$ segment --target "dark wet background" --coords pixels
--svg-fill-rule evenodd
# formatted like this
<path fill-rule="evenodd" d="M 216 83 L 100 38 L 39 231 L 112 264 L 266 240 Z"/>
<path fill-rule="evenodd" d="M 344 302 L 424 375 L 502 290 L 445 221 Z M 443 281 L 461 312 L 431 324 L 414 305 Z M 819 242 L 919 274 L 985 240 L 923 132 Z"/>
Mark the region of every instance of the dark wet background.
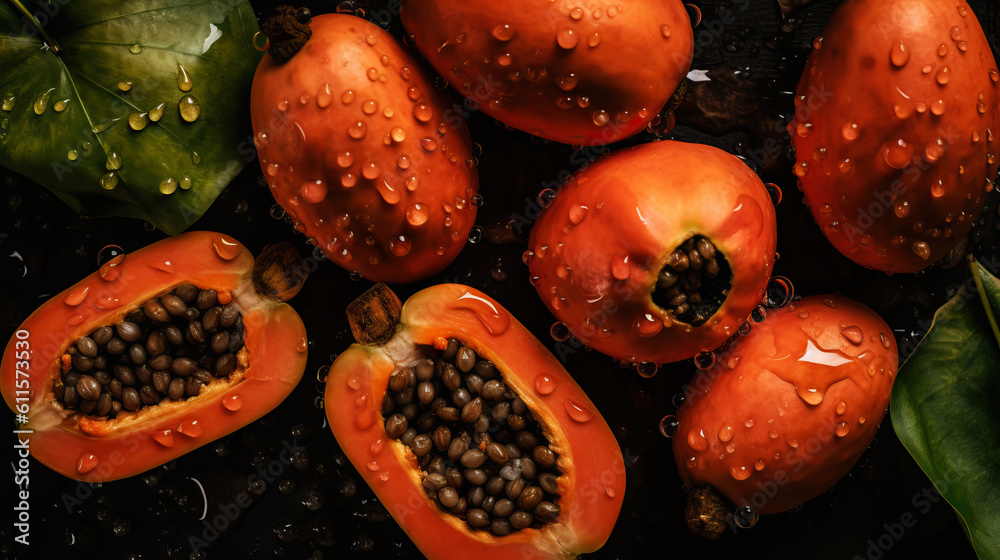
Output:
<path fill-rule="evenodd" d="M 246 428 L 144 475 L 96 486 L 70 481 L 34 461 L 31 472 L 31 549 L 13 545 L 11 522 L 0 523 L 0 557 L 13 558 L 185 559 L 190 558 L 408 558 L 420 555 L 341 453 L 325 422 L 317 373 L 351 342 L 343 308 L 371 284 L 323 261 L 293 303 L 306 322 L 311 344 L 309 365 L 300 386 L 277 410 Z M 527 229 L 501 245 L 490 242 L 504 235 L 503 224 L 535 215 L 537 195 L 572 167 L 573 147 L 546 142 L 509 129 L 480 113 L 469 119 L 474 141 L 480 145 L 479 170 L 485 203 L 476 222 L 487 229 L 483 241 L 469 245 L 451 267 L 431 280 L 395 289 L 402 299 L 426 285 L 447 281 L 468 283 L 495 297 L 560 356 L 611 425 L 630 465 L 623 511 L 608 544 L 591 558 L 715 557 L 842 558 L 974 557 L 957 518 L 896 439 L 887 417 L 874 443 L 851 473 L 827 493 L 791 512 L 762 518 L 756 526 L 711 544 L 689 534 L 683 522 L 684 497 L 668 440 L 657 429 L 662 416 L 675 412 L 671 401 L 695 370 L 690 362 L 665 366 L 650 380 L 570 341 L 558 343 L 547 334 L 553 321 L 529 284 L 521 256 Z M 878 310 L 894 329 L 901 350 L 909 351 L 919 341 L 935 309 L 956 291 L 965 269 L 935 267 L 920 274 L 888 276 L 859 268 L 836 252 L 820 234 L 794 185 L 784 125 L 792 107 L 791 95 L 813 39 L 839 1 L 817 1 L 783 19 L 777 2 L 764 0 L 698 1 L 705 19 L 695 31 L 696 55 L 693 69 L 707 70 L 712 82 L 693 84 L 677 115 L 677 128 L 669 134 L 644 133 L 627 144 L 663 137 L 709 143 L 743 156 L 765 179 L 781 186 L 777 274 L 789 277 L 799 295 L 839 291 Z M 100 249 L 112 243 L 133 251 L 164 236 L 141 222 L 122 219 L 82 219 L 42 188 L 0 169 L 0 292 L 0 333 L 6 339 L 41 302 L 96 269 Z M 288 239 L 306 256 L 313 251 L 280 215 L 253 161 L 192 229 L 212 229 L 232 235 L 257 253 L 267 244 Z M 998 259 L 995 195 L 968 247 L 985 261 Z M 971 2 L 997 51 L 1000 8 L 990 0 Z M 383 3 L 358 1 L 339 5 L 344 9 L 362 8 L 370 19 L 387 15 L 391 32 L 402 35 L 397 15 Z M 234 519 L 217 537 L 198 520 L 205 506 L 195 479 L 208 491 L 208 521 L 228 512 Z M 189 536 L 211 541 L 202 554 L 192 554 Z M 314 14 L 338 9 L 335 2 L 310 2 Z M 287 465 L 280 460 L 283 448 L 299 446 Z M 898 526 L 905 513 L 917 519 L 912 529 Z M 270 469 L 263 486 L 252 475 Z M 244 509 L 233 505 L 248 498 L 253 503 Z M 259 1 L 260 15 L 272 4 Z"/>

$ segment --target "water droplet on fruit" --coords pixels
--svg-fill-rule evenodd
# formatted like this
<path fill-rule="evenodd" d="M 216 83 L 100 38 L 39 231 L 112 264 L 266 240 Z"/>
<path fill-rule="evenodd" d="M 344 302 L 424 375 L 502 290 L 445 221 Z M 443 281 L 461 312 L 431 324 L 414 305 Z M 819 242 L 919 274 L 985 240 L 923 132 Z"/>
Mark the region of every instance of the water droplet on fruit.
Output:
<path fill-rule="evenodd" d="M 662 435 L 667 438 L 673 438 L 678 431 L 679 423 L 675 415 L 667 415 L 662 418 L 659 424 L 659 430 Z"/>
<path fill-rule="evenodd" d="M 65 296 L 63 301 L 67 306 L 75 307 L 81 304 L 87 297 L 89 290 L 89 286 L 80 286 Z"/>
<path fill-rule="evenodd" d="M 468 309 L 472 311 L 490 334 L 498 336 L 506 332 L 510 326 L 510 317 L 505 310 L 494 305 L 493 302 L 482 297 L 467 292 L 455 300 L 451 306 L 462 309 Z"/>
<path fill-rule="evenodd" d="M 373 114 L 377 111 L 378 107 L 378 103 L 375 99 L 371 99 L 365 102 L 364 102 L 362 106 L 362 110 L 365 114 L 369 115 Z"/>
<path fill-rule="evenodd" d="M 541 395 L 549 395 L 556 389 L 556 383 L 554 379 L 545 374 L 540 374 L 536 377 L 535 384 L 535 390 Z"/>
<path fill-rule="evenodd" d="M 844 437 L 849 433 L 849 428 L 846 422 L 841 422 L 835 427 L 835 432 L 838 437 Z"/>
<path fill-rule="evenodd" d="M 776 309 L 784 307 L 790 303 L 794 296 L 794 288 L 791 282 L 786 278 L 782 276 L 772 276 L 768 283 L 765 293 L 764 302 L 768 307 Z"/>
<path fill-rule="evenodd" d="M 895 169 L 902 169 L 909 165 L 913 156 L 913 147 L 909 145 L 902 139 L 897 139 L 888 141 L 882 145 L 882 157 L 886 164 Z"/>
<path fill-rule="evenodd" d="M 230 411 L 237 411 L 244 405 L 239 395 L 233 394 L 225 396 L 222 400 L 222 404 L 224 408 Z"/>
<path fill-rule="evenodd" d="M 390 253 L 397 257 L 403 257 L 410 253 L 412 245 L 411 241 L 403 235 L 399 235 L 388 240 L 388 248 Z"/>
<path fill-rule="evenodd" d="M 895 204 L 894 211 L 895 215 L 900 218 L 906 218 L 910 213 L 911 209 L 908 201 L 900 201 Z"/>
<path fill-rule="evenodd" d="M 161 445 L 168 448 L 173 447 L 174 443 L 174 439 L 172 430 L 167 429 L 165 430 L 154 430 L 151 435 L 152 439 Z"/>
<path fill-rule="evenodd" d="M 640 313 L 633 322 L 632 328 L 638 336 L 647 338 L 657 335 L 662 329 L 664 325 L 661 320 L 650 313 Z"/>
<path fill-rule="evenodd" d="M 914 253 L 924 261 L 928 260 L 930 256 L 930 247 L 926 242 L 922 241 L 915 241 L 912 245 L 912 249 Z"/>
<path fill-rule="evenodd" d="M 557 42 L 560 47 L 567 50 L 575 48 L 579 42 L 579 38 L 575 31 L 571 29 L 563 29 L 558 32 L 557 37 Z"/>
<path fill-rule="evenodd" d="M 240 255 L 242 248 L 240 244 L 230 237 L 221 234 L 217 234 L 212 237 L 212 245 L 217 255 L 224 260 L 232 260 Z"/>
<path fill-rule="evenodd" d="M 730 471 L 733 478 L 739 481 L 745 480 L 750 477 L 751 472 L 747 467 L 743 466 L 735 467 L 731 467 Z"/>
<path fill-rule="evenodd" d="M 618 280 L 626 280 L 631 277 L 631 268 L 629 264 L 629 257 L 626 255 L 621 255 L 611 260 L 611 272 L 613 277 Z"/>
<path fill-rule="evenodd" d="M 661 34 L 664 38 L 668 38 L 671 36 L 672 32 L 670 26 L 666 25 L 662 25 L 661 28 Z"/>
<path fill-rule="evenodd" d="M 589 47 L 594 48 L 600 44 L 601 38 L 598 32 L 595 32 L 588 36 L 587 43 Z"/>
<path fill-rule="evenodd" d="M 603 110 L 599 110 L 593 114 L 592 119 L 595 125 L 600 126 L 604 126 L 608 123 L 610 119 L 608 113 Z"/>
<path fill-rule="evenodd" d="M 841 132 L 843 137 L 848 140 L 853 140 L 858 137 L 859 133 L 858 125 L 855 123 L 848 123 L 843 126 Z"/>
<path fill-rule="evenodd" d="M 902 42 L 897 40 L 891 49 L 890 56 L 891 63 L 897 67 L 902 67 L 908 62 L 910 55 L 909 50 Z"/>
<path fill-rule="evenodd" d="M 938 116 L 942 115 L 945 111 L 945 103 L 943 99 L 938 99 L 940 100 L 933 101 L 930 106 L 931 113 Z"/>
<path fill-rule="evenodd" d="M 586 423 L 590 421 L 594 418 L 594 413 L 582 405 L 571 399 L 568 399 L 565 403 L 565 409 L 570 419 L 578 423 Z"/>
<path fill-rule="evenodd" d="M 203 433 L 203 429 L 198 420 L 183 420 L 178 426 L 175 431 L 190 437 L 198 437 Z"/>
<path fill-rule="evenodd" d="M 356 139 L 360 139 L 365 136 L 367 131 L 367 127 L 365 123 L 361 121 L 358 121 L 348 127 L 348 133 L 350 137 Z"/>
<path fill-rule="evenodd" d="M 945 66 L 939 69 L 936 75 L 936 80 L 938 84 L 943 85 L 947 84 L 950 81 L 951 75 L 949 67 Z"/>
<path fill-rule="evenodd" d="M 500 23 L 495 26 L 492 33 L 494 38 L 500 41 L 506 42 L 512 39 L 514 35 L 514 31 L 510 25 L 504 23 Z"/>
<path fill-rule="evenodd" d="M 185 95 L 179 102 L 179 112 L 182 119 L 187 122 L 193 122 L 199 118 L 200 114 L 200 104 L 197 99 L 190 95 Z"/>
<path fill-rule="evenodd" d="M 91 471 L 98 465 L 99 461 L 96 455 L 92 453 L 85 453 L 80 456 L 77 465 L 76 470 L 80 475 Z"/>
<path fill-rule="evenodd" d="M 404 141 L 406 137 L 406 134 L 404 129 L 400 127 L 395 127 L 391 130 L 390 135 L 393 141 L 398 143 Z"/>
<path fill-rule="evenodd" d="M 841 330 L 842 336 L 855 346 L 860 346 L 864 340 L 863 332 L 860 327 L 854 326 L 848 326 Z"/>
<path fill-rule="evenodd" d="M 729 425 L 724 425 L 720 430 L 718 434 L 719 440 L 723 442 L 728 442 L 732 440 L 734 436 L 735 432 L 733 426 Z"/>

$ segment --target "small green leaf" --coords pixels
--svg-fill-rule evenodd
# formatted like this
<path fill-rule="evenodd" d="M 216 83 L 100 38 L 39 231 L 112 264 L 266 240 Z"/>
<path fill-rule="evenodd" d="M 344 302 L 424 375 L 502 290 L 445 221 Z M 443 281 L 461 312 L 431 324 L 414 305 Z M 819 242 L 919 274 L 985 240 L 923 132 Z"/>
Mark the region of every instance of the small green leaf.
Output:
<path fill-rule="evenodd" d="M 15 0 L 0 0 L 0 109 L 0 163 L 46 187 L 82 214 L 127 216 L 146 219 L 170 235 L 182 231 L 201 216 L 231 179 L 254 157 L 247 117 L 250 83 L 261 54 L 251 44 L 259 26 L 247 0 L 89 0 L 85 2 L 42 0 L 23 5 Z M 34 14 L 35 23 L 24 12 Z"/>
<path fill-rule="evenodd" d="M 1000 348 L 995 319 L 1000 313 L 1000 282 L 978 263 L 972 263 L 972 277 L 954 298 L 937 311 L 931 329 L 914 354 L 902 367 L 894 384 L 891 400 L 891 417 L 895 430 L 901 441 L 941 494 L 956 510 L 979 558 L 1000 560 L 1000 446 Z"/>

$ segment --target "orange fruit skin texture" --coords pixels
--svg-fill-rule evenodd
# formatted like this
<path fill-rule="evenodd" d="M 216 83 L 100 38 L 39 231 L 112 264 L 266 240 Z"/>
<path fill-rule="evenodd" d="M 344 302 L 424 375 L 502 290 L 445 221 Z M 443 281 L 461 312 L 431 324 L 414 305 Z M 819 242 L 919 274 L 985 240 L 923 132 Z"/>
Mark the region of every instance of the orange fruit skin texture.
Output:
<path fill-rule="evenodd" d="M 558 142 L 589 145 L 615 142 L 640 132 L 656 116 L 689 71 L 693 52 L 693 32 L 686 8 L 680 0 L 646 0 L 626 2 L 599 0 L 582 4 L 573 0 L 496 2 L 468 2 L 464 0 L 402 0 L 401 21 L 422 54 L 451 85 L 468 99 L 468 104 L 517 129 Z"/>
<path fill-rule="evenodd" d="M 774 264 L 776 237 L 775 209 L 763 182 L 740 159 L 710 146 L 672 141 L 662 141 L 618 151 L 577 173 L 536 220 L 529 240 L 531 280 L 543 302 L 585 345 L 620 360 L 663 363 L 683 360 L 720 346 L 733 335 L 762 298 Z M 699 327 L 678 322 L 652 300 L 659 273 L 674 250 L 693 235 L 707 236 L 732 268 L 732 285 L 721 307 Z"/>
<path fill-rule="evenodd" d="M 305 234 L 331 261 L 370 280 L 403 283 L 424 279 L 444 269 L 462 251 L 475 220 L 478 183 L 467 126 L 448 96 L 437 89 L 422 63 L 402 48 L 392 35 L 364 19 L 344 14 L 322 14 L 311 19 L 312 38 L 289 60 L 279 66 L 269 54 L 260 61 L 251 90 L 251 120 L 262 169 L 277 202 L 294 218 L 297 230 Z"/>
<path fill-rule="evenodd" d="M 899 358 L 892 331 L 878 315 L 863 305 L 838 295 L 811 296 L 774 311 L 748 333 L 717 353 L 716 365 L 696 375 L 686 392 L 686 400 L 677 413 L 678 429 L 672 440 L 675 458 L 683 480 L 692 485 L 709 484 L 738 506 L 750 505 L 761 514 L 780 513 L 819 495 L 850 471 L 872 440 L 887 409 Z"/>
<path fill-rule="evenodd" d="M 833 245 L 857 264 L 889 272 L 914 272 L 931 265 L 959 244 L 981 213 L 986 193 L 992 190 L 1000 158 L 1000 87 L 997 66 L 978 20 L 964 0 L 852 0 L 843 4 L 830 19 L 821 38 L 817 38 L 797 90 L 795 118 L 789 127 L 796 153 L 795 173 L 816 222 Z"/>

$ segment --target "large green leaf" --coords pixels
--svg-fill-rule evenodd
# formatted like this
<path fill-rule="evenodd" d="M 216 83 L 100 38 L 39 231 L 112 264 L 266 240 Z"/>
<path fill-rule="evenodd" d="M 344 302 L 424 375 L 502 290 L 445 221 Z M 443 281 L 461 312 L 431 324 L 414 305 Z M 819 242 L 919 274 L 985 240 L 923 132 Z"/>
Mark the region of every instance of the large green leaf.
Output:
<path fill-rule="evenodd" d="M 954 507 L 980 559 L 1000 559 L 1000 407 L 1000 336 L 995 318 L 1000 315 L 1000 282 L 977 263 L 972 263 L 972 278 L 955 297 L 937 311 L 931 329 L 914 354 L 902 367 L 895 382 L 891 399 L 891 418 L 897 434 L 904 445 L 946 500 Z"/>
<path fill-rule="evenodd" d="M 171 234 L 180 232 L 200 217 L 229 181 L 253 158 L 247 115 L 250 83 L 260 55 L 251 42 L 259 26 L 247 0 L 40 0 L 22 5 L 16 0 L 0 1 L 0 164 L 39 182 L 84 215 L 113 215 L 143 218 Z M 192 95 L 200 105 L 200 113 L 192 123 L 182 118 L 180 107 L 185 96 Z M 140 115 L 155 116 L 155 108 L 163 103 L 162 118 L 136 131 L 130 124 L 130 115 L 140 124 Z M 181 90 L 180 68 L 190 77 L 190 91 Z M 50 45 L 39 29 L 56 43 Z"/>

